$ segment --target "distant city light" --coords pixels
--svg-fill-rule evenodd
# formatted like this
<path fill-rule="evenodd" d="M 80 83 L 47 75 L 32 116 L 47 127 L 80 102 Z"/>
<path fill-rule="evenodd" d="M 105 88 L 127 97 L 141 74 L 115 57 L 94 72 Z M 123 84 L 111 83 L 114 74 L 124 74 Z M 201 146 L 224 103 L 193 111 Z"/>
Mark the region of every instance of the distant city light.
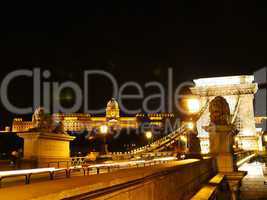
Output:
<path fill-rule="evenodd" d="M 100 126 L 100 132 L 103 134 L 107 134 L 108 130 L 108 126 L 107 125 L 104 125 Z"/>
<path fill-rule="evenodd" d="M 151 139 L 153 135 L 151 131 L 147 131 L 145 134 L 147 139 Z"/>
<path fill-rule="evenodd" d="M 186 122 L 186 127 L 191 130 L 193 130 L 195 126 L 193 122 Z"/>

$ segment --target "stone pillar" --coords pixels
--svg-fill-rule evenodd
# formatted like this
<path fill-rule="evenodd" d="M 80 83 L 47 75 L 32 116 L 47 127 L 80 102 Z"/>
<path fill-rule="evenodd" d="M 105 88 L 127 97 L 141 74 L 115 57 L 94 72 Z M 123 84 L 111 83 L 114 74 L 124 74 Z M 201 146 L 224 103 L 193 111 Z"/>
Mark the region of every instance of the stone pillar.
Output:
<path fill-rule="evenodd" d="M 64 134 L 55 133 L 37 132 L 30 132 L 26 133 L 17 133 L 18 136 L 24 139 L 24 156 L 21 165 L 22 168 L 46 167 L 48 167 L 48 163 L 51 162 L 65 161 L 69 161 L 70 157 L 70 149 L 69 144 L 75 137 Z M 62 162 L 62 165 L 67 165 L 67 162 Z"/>
<path fill-rule="evenodd" d="M 233 136 L 234 130 L 234 126 L 230 125 L 214 125 L 210 126 L 203 127 L 208 133 L 209 131 L 210 148 L 210 152 L 212 156 L 216 158 L 217 169 L 219 173 L 223 174 L 226 176 L 226 180 L 229 187 L 230 193 L 231 191 L 231 196 L 233 200 L 238 199 L 239 193 L 239 189 L 241 185 L 241 181 L 242 179 L 246 174 L 246 172 L 238 171 L 235 160 L 234 161 L 233 147 L 234 141 Z"/>
<path fill-rule="evenodd" d="M 208 126 L 202 127 L 209 133 L 210 147 L 210 152 L 213 157 L 215 157 L 217 165 L 217 171 L 222 174 L 226 176 L 226 180 L 230 190 L 232 199 L 236 200 L 239 195 L 239 190 L 241 183 L 242 178 L 245 176 L 246 172 L 239 172 L 237 168 L 235 159 L 234 158 L 233 143 L 234 145 L 234 136 L 237 133 L 235 125 L 232 123 L 229 105 L 226 100 L 226 99 L 220 96 L 216 96 L 210 103 L 209 106 L 210 118 L 210 122 Z"/>
<path fill-rule="evenodd" d="M 209 132 L 210 148 L 210 154 L 214 157 L 216 157 L 218 172 L 231 172 L 236 171 L 237 167 L 233 157 L 233 146 L 234 142 L 233 135 L 234 127 L 230 125 L 218 125 L 216 126 L 209 126 L 205 127 L 206 131 Z"/>

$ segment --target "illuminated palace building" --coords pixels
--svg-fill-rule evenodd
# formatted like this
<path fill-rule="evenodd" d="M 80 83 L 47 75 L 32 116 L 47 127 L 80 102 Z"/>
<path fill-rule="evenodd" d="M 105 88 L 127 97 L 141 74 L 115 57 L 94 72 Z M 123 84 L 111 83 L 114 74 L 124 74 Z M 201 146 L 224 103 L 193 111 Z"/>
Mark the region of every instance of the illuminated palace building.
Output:
<path fill-rule="evenodd" d="M 116 130 L 118 130 L 126 128 L 130 128 L 135 129 L 139 127 L 140 123 L 147 121 L 154 126 L 163 127 L 165 123 L 166 119 L 170 119 L 174 117 L 173 114 L 168 113 L 164 113 L 158 114 L 159 113 L 151 114 L 137 114 L 134 116 L 128 117 L 124 117 L 120 116 L 120 109 L 117 102 L 113 97 L 107 104 L 106 111 L 106 115 L 101 117 L 91 116 L 90 114 L 82 113 L 74 113 L 68 114 L 56 113 L 52 115 L 54 122 L 62 122 L 65 131 L 74 132 L 79 132 L 85 130 L 90 131 L 94 129 L 98 130 L 102 125 L 106 125 Z M 29 130 L 32 126 L 32 121 L 24 121 L 20 118 L 14 118 L 12 126 L 12 132 L 24 132 Z"/>

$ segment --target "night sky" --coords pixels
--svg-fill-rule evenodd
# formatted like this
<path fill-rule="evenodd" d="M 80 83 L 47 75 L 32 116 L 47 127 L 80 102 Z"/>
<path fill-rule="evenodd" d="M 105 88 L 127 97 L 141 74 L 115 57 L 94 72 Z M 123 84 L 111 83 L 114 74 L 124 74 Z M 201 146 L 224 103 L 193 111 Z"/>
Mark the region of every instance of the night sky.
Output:
<path fill-rule="evenodd" d="M 154 81 L 159 81 L 166 85 L 168 67 L 173 68 L 175 75 L 174 80 L 176 85 L 184 81 L 204 77 L 227 75 L 249 74 L 267 64 L 267 45 L 266 6 L 251 1 L 247 3 L 243 1 L 232 3 L 228 1 L 196 1 L 192 4 L 188 1 L 177 1 L 176 3 L 144 2 L 131 1 L 134 3 L 103 1 L 97 3 L 78 6 L 64 2 L 64 5 L 14 5 L 2 8 L 1 14 L 0 61 L 0 76 L 1 80 L 7 73 L 17 69 L 27 69 L 39 67 L 43 70 L 48 69 L 52 71 L 52 77 L 48 80 L 61 82 L 65 80 L 72 80 L 82 85 L 83 69 L 102 69 L 112 73 L 118 80 L 120 84 L 130 80 L 135 81 L 142 84 L 149 80 Z M 110 89 L 104 79 L 91 83 L 90 104 L 93 108 L 104 105 L 111 96 Z M 13 84 L 11 90 L 11 95 L 15 105 L 31 105 L 31 91 L 32 85 L 31 81 L 23 80 Z M 13 115 L 1 107 L 0 114 L 0 120 L 1 126 L 10 122 Z M 136 106 L 136 103 L 129 103 L 129 106 Z"/>

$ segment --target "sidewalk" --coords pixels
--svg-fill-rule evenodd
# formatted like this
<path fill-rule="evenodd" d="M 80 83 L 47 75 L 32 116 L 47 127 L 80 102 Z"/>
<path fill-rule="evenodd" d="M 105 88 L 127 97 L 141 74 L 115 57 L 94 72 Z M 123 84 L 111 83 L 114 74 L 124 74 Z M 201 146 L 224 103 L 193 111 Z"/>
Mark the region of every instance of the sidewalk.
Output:
<path fill-rule="evenodd" d="M 242 183 L 242 187 L 240 188 L 241 194 L 241 199 L 244 200 L 256 200 L 267 199 L 267 185 L 264 184 L 264 180 L 267 180 L 262 171 L 262 166 L 264 165 L 258 162 L 254 162 L 252 163 L 244 164 L 241 168 L 240 166 L 240 170 L 248 171 L 248 174 L 243 178 Z"/>

